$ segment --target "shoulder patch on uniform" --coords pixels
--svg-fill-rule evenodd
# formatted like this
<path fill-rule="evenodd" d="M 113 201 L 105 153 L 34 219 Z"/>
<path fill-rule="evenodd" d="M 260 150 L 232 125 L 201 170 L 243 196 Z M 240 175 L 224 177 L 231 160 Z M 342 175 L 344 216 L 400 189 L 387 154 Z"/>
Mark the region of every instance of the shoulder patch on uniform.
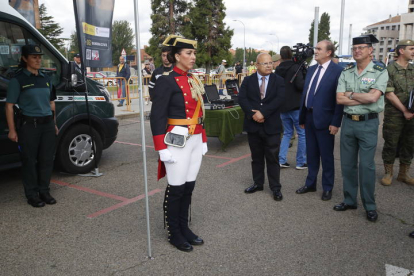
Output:
<path fill-rule="evenodd" d="M 349 63 L 344 69 L 344 71 L 351 69 L 355 67 L 355 64 L 353 63 Z"/>
<path fill-rule="evenodd" d="M 383 67 L 379 65 L 378 66 L 377 64 L 372 67 L 376 70 L 382 71 L 385 70 L 385 67 Z"/>

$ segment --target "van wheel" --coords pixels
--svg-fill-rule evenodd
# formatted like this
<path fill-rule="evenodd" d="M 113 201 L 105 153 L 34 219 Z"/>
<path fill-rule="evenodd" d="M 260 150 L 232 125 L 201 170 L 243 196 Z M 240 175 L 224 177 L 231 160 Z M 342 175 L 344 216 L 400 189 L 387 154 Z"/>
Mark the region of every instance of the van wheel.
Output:
<path fill-rule="evenodd" d="M 74 126 L 63 136 L 57 152 L 57 160 L 62 170 L 69 173 L 76 174 L 88 173 L 94 169 L 95 163 L 92 148 L 91 137 L 89 133 L 89 125 L 80 124 Z M 94 139 L 94 146 L 96 155 L 96 159 L 98 164 L 102 154 L 103 147 L 102 138 L 96 130 L 92 128 Z"/>

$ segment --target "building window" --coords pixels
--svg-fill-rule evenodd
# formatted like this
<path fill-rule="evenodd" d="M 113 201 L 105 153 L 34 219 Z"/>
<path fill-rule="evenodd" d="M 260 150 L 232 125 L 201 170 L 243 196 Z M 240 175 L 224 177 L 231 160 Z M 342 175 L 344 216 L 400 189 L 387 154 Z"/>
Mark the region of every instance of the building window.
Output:
<path fill-rule="evenodd" d="M 383 27 L 382 25 L 381 30 L 384 30 L 384 26 Z"/>
<path fill-rule="evenodd" d="M 414 12 L 414 8 L 410 8 L 409 10 L 410 12 Z"/>
<path fill-rule="evenodd" d="M 380 61 L 383 60 L 383 55 L 379 55 L 379 59 Z"/>
<path fill-rule="evenodd" d="M 396 26 L 394 24 L 392 27 L 393 32 L 396 28 Z"/>
<path fill-rule="evenodd" d="M 382 53 L 383 53 L 383 48 L 380 48 L 379 52 Z"/>
<path fill-rule="evenodd" d="M 381 46 L 384 45 L 384 41 L 380 41 L 380 44 Z"/>
<path fill-rule="evenodd" d="M 414 4 L 414 0 L 410 0 L 410 4 Z"/>
<path fill-rule="evenodd" d="M 386 30 L 389 30 L 390 28 L 390 26 L 386 26 Z"/>
<path fill-rule="evenodd" d="M 388 45 L 392 45 L 392 40 L 389 40 L 388 43 Z"/>

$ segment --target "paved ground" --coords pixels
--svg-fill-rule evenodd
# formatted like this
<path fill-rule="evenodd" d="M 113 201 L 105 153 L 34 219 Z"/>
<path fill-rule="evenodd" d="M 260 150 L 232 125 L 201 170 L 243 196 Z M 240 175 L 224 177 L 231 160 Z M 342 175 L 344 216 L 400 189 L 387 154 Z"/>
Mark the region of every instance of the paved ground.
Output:
<path fill-rule="evenodd" d="M 342 201 L 342 182 L 339 164 L 339 146 L 336 147 L 336 185 L 332 200 L 328 202 L 320 201 L 320 192 L 303 195 L 296 195 L 294 190 L 303 185 L 307 172 L 291 168 L 282 170 L 281 176 L 283 187 L 284 200 L 275 203 L 267 186 L 263 192 L 247 195 L 242 190 L 252 183 L 247 135 L 239 135 L 224 153 L 220 150 L 221 146 L 217 138 L 209 138 L 209 151 L 203 162 L 193 198 L 191 228 L 207 242 L 190 253 L 180 252 L 167 243 L 163 224 L 162 201 L 166 180 L 156 181 L 156 153 L 153 149 L 148 120 L 145 122 L 147 142 L 148 173 L 152 251 L 154 259 L 147 259 L 147 237 L 145 217 L 145 207 L 139 119 L 136 114 L 120 120 L 119 136 L 115 144 L 103 152 L 100 169 L 105 175 L 99 178 L 88 178 L 54 172 L 51 187 L 52 193 L 58 201 L 57 205 L 36 209 L 26 203 L 23 195 L 19 169 L 0 173 L 0 234 L 2 238 L 0 245 L 0 275 L 362 275 L 409 275 L 414 269 L 414 240 L 407 237 L 409 232 L 414 230 L 414 188 L 396 181 L 388 188 L 378 184 L 376 189 L 379 217 L 378 223 L 371 223 L 366 220 L 363 208 L 339 213 L 332 210 L 333 205 Z M 381 158 L 382 138 L 380 138 L 376 158 L 378 179 L 383 173 Z M 289 154 L 288 162 L 294 164 L 295 143 Z"/>

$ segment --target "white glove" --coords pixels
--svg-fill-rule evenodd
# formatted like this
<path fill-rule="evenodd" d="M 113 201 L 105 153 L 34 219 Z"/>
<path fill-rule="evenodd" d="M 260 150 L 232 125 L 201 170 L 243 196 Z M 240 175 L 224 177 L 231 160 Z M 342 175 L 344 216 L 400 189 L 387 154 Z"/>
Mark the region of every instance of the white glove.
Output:
<path fill-rule="evenodd" d="M 202 155 L 204 156 L 208 151 L 207 143 L 205 141 L 202 145 Z"/>
<path fill-rule="evenodd" d="M 173 157 L 171 153 L 168 149 L 164 149 L 159 151 L 160 159 L 162 161 L 168 163 L 175 163 L 177 162 Z"/>

